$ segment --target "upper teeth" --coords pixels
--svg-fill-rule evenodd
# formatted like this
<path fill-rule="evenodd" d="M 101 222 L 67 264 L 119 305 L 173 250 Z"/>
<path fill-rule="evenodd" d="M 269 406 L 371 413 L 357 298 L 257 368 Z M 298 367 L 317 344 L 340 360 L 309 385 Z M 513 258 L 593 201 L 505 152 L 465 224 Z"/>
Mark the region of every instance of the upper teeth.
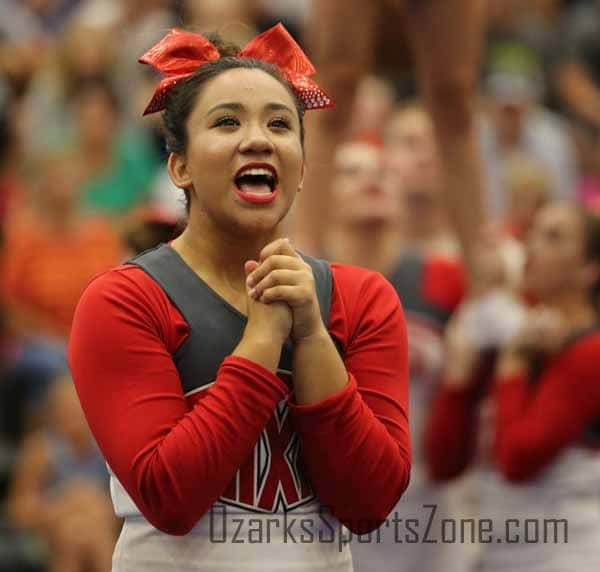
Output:
<path fill-rule="evenodd" d="M 250 168 L 244 170 L 240 172 L 238 176 L 252 175 L 257 176 L 266 176 L 270 178 L 274 177 L 273 173 L 269 170 L 264 168 Z"/>

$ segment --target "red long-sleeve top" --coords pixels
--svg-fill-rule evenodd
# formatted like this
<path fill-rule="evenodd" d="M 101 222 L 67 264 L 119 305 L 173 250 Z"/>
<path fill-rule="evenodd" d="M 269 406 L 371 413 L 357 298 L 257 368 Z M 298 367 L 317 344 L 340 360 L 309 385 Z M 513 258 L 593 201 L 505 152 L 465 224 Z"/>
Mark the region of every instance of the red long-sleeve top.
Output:
<path fill-rule="evenodd" d="M 109 465 L 148 522 L 169 534 L 187 534 L 252 460 L 255 444 L 273 418 L 276 407 L 291 391 L 279 377 L 248 359 L 230 356 L 223 361 L 214 384 L 185 397 L 172 355 L 188 336 L 188 325 L 157 283 L 136 266 L 126 265 L 99 276 L 87 287 L 77 308 L 69 348 L 69 360 L 78 393 L 90 427 Z M 342 343 L 349 382 L 344 389 L 317 404 L 301 405 L 288 400 L 293 428 L 299 436 L 307 473 L 318 500 L 353 531 L 364 532 L 366 518 L 373 528 L 383 521 L 409 483 L 410 445 L 407 412 L 407 344 L 404 318 L 396 292 L 381 275 L 355 267 L 334 264 L 329 332 Z M 285 442 L 272 442 L 272 468 L 285 467 Z M 281 431 L 271 438 L 277 440 L 287 432 Z"/>
<path fill-rule="evenodd" d="M 585 431 L 600 415 L 600 383 L 598 363 L 600 352 L 600 332 L 582 337 L 547 362 L 536 384 L 532 386 L 528 381 L 526 372 L 509 379 L 495 379 L 491 395 L 494 406 L 494 432 L 493 459 L 498 469 L 508 480 L 516 482 L 533 479 L 556 459 L 564 449 L 578 443 L 582 444 Z M 474 398 L 473 386 L 458 390 L 442 385 L 434 401 L 426 435 L 426 457 L 432 476 L 439 480 L 447 480 L 460 474 L 473 460 L 478 429 L 478 400 Z"/>

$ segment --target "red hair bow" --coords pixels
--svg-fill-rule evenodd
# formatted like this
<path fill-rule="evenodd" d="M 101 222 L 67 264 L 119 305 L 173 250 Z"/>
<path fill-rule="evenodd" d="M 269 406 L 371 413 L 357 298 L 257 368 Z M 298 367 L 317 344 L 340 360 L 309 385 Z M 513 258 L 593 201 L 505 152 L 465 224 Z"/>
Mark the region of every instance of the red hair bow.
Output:
<path fill-rule="evenodd" d="M 237 57 L 261 60 L 277 66 L 284 76 L 292 85 L 295 91 L 307 110 L 334 107 L 334 101 L 311 78 L 317 71 L 297 43 L 280 23 L 254 38 L 241 50 Z M 165 75 L 157 87 L 150 102 L 144 112 L 144 116 L 164 109 L 166 96 L 177 83 L 189 77 L 201 66 L 220 57 L 217 48 L 204 36 L 177 29 L 174 29 L 142 56 L 138 61 L 151 66 Z"/>

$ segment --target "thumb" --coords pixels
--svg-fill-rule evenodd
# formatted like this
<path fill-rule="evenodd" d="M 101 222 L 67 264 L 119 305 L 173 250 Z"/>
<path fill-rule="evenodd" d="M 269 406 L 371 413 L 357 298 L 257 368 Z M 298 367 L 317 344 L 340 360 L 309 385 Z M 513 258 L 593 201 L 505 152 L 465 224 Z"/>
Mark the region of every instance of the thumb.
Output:
<path fill-rule="evenodd" d="M 259 265 L 257 261 L 253 260 L 249 260 L 244 263 L 244 268 L 246 275 L 247 276 L 256 269 Z"/>

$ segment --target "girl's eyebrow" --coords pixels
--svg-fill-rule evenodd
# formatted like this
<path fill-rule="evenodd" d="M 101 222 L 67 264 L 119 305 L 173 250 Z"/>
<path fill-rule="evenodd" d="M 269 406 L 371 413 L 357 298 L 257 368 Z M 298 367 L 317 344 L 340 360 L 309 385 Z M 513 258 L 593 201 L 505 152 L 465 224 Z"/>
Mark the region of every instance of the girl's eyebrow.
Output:
<path fill-rule="evenodd" d="M 210 115 L 216 111 L 224 109 L 235 111 L 245 111 L 245 106 L 238 102 L 225 102 L 216 105 L 210 109 L 207 113 L 207 115 Z M 272 111 L 279 111 L 283 110 L 293 114 L 293 110 L 288 106 L 282 103 L 278 102 L 271 102 L 265 105 L 265 109 Z"/>
<path fill-rule="evenodd" d="M 211 108 L 207 113 L 208 116 L 218 110 L 225 109 L 236 111 L 241 111 L 245 108 L 241 103 L 235 102 L 224 102 L 226 103 L 221 103 Z"/>

